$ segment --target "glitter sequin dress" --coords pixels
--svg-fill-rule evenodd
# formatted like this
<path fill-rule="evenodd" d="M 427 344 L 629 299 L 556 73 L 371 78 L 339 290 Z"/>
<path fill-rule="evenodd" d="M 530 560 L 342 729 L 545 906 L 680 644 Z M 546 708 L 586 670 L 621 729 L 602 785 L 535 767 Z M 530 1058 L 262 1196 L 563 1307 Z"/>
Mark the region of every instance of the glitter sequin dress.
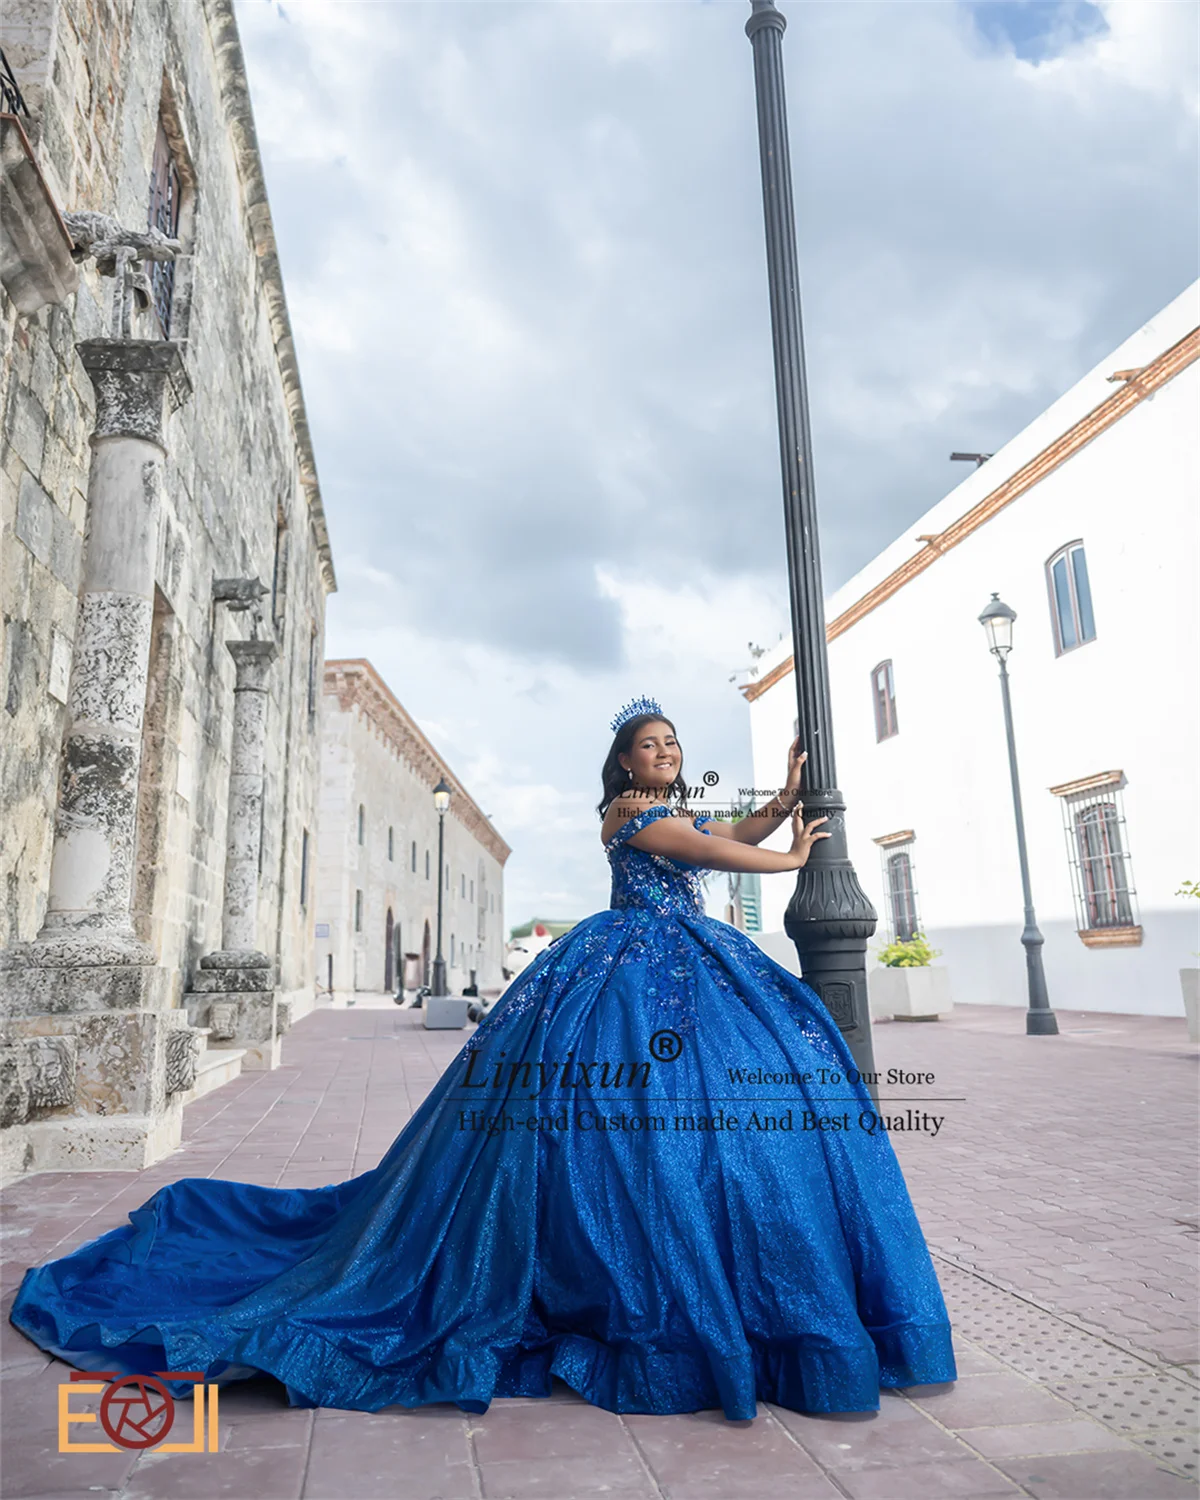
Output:
<path fill-rule="evenodd" d="M 478 1413 L 496 1396 L 548 1396 L 554 1375 L 609 1411 L 671 1413 L 721 1407 L 730 1419 L 752 1418 L 761 1399 L 810 1413 L 875 1409 L 881 1388 L 954 1379 L 949 1323 L 935 1273 L 886 1132 L 858 1126 L 872 1102 L 864 1087 L 844 1081 L 852 1061 L 838 1030 L 812 991 L 732 927 L 703 915 L 700 871 L 633 847 L 628 840 L 668 809 L 658 804 L 626 822 L 609 845 L 613 905 L 567 932 L 534 960 L 463 1047 L 376 1169 L 315 1191 L 281 1189 L 188 1178 L 159 1190 L 120 1227 L 62 1259 L 26 1273 L 11 1319 L 38 1344 L 86 1370 L 204 1370 L 215 1380 L 262 1370 L 284 1382 L 293 1403 L 365 1410 L 447 1401 Z"/>

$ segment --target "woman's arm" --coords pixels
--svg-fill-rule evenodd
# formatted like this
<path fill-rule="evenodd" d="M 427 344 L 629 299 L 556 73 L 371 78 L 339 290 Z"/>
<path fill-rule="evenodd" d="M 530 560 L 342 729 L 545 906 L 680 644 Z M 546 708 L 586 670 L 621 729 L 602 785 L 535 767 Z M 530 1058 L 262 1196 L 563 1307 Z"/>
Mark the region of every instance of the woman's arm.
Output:
<path fill-rule="evenodd" d="M 807 753 L 799 751 L 798 736 L 789 749 L 788 773 L 782 791 L 762 808 L 758 809 L 729 827 L 729 836 L 744 844 L 757 845 L 773 833 L 785 819 L 793 815 L 800 807 L 800 780 Z"/>
<path fill-rule="evenodd" d="M 799 869 L 806 863 L 813 844 L 817 839 L 829 837 L 828 833 L 817 831 L 817 825 L 827 819 L 818 817 L 805 826 L 798 810 L 793 817 L 793 836 L 791 849 L 787 851 L 768 851 L 750 847 L 738 839 L 714 838 L 700 832 L 682 817 L 672 816 L 658 819 L 627 840 L 634 847 L 703 868 L 735 872 L 758 873 L 774 873 Z"/>

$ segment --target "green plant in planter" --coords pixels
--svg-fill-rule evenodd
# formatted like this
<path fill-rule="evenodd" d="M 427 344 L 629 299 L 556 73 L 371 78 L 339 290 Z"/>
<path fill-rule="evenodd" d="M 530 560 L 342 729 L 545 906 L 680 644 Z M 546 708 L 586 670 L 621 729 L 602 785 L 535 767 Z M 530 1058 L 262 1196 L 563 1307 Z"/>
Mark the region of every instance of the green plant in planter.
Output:
<path fill-rule="evenodd" d="M 934 957 L 940 956 L 942 950 L 933 950 L 924 935 L 919 933 L 907 940 L 897 940 L 878 950 L 877 955 L 881 964 L 890 967 L 921 967 L 930 965 Z"/>

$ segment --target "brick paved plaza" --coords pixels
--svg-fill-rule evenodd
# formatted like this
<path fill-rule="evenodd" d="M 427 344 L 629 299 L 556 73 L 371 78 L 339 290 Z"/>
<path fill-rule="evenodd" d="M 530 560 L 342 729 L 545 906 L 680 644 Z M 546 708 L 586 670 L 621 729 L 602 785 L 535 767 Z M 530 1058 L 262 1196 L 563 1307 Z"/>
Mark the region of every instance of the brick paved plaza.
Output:
<path fill-rule="evenodd" d="M 221 1452 L 210 1455 L 58 1455 L 56 1389 L 67 1372 L 3 1323 L 3 1497 L 282 1500 L 575 1500 L 890 1500 L 1022 1496 L 1054 1500 L 1144 1500 L 1196 1494 L 1195 1432 L 1200 1363 L 1197 1345 L 1196 1056 L 1181 1021 L 1061 1013 L 1062 1037 L 1025 1038 L 1021 1010 L 962 1009 L 939 1023 L 878 1025 L 877 1064 L 934 1072 L 926 1090 L 881 1087 L 883 1098 L 912 1100 L 947 1117 L 937 1136 L 894 1136 L 952 1310 L 961 1377 L 955 1387 L 885 1395 L 878 1416 L 822 1420 L 767 1406 L 753 1423 L 727 1423 L 720 1414 L 620 1417 L 591 1407 L 560 1386 L 550 1401 L 499 1401 L 481 1418 L 446 1407 L 375 1414 L 291 1410 L 273 1381 L 232 1387 L 221 1395 Z M 284 1186 L 319 1186 L 373 1166 L 462 1042 L 462 1033 L 425 1033 L 419 1015 L 380 1002 L 312 1014 L 288 1036 L 281 1070 L 245 1076 L 188 1107 L 183 1150 L 142 1174 L 36 1175 L 3 1193 L 3 1285 L 5 1314 L 24 1268 L 111 1229 L 158 1187 L 181 1176 L 209 1175 Z M 927 1106 L 924 1095 L 966 1100 Z"/>

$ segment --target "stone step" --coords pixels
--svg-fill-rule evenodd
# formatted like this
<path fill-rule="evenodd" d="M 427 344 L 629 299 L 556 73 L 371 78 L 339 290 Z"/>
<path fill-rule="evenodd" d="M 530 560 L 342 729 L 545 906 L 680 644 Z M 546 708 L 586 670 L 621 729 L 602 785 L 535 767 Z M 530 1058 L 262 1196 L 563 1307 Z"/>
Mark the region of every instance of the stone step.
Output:
<path fill-rule="evenodd" d="M 184 1106 L 240 1076 L 245 1049 L 223 1049 L 208 1049 L 202 1053 L 197 1066 L 196 1080 L 192 1087 L 181 1095 Z"/>

